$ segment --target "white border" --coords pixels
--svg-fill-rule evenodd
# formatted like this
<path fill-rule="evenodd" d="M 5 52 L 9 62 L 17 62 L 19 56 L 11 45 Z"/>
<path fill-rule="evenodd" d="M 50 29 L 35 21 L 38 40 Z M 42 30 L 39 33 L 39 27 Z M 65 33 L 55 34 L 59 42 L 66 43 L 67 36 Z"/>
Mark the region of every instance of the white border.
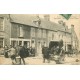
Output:
<path fill-rule="evenodd" d="M 10 13 L 15 14 L 13 13 L 22 14 L 26 13 L 25 14 L 27 13 L 28 14 L 59 14 L 64 13 L 64 14 L 68 13 L 72 13 L 75 14 L 73 13 L 77 14 L 80 13 L 80 5 L 79 0 L 0 0 L 0 13 L 5 13 L 9 14 Z"/>
<path fill-rule="evenodd" d="M 66 65 L 52 65 L 54 66 L 50 65 L 44 65 L 46 66 L 40 65 L 36 65 L 20 66 L 0 65 L 0 80 L 80 80 L 80 66 L 76 66 L 70 65 L 72 66 Z M 0 14 L 63 14 L 61 13 L 68 14 L 79 14 L 80 12 L 80 4 L 79 2 L 80 0 L 0 0 Z"/>

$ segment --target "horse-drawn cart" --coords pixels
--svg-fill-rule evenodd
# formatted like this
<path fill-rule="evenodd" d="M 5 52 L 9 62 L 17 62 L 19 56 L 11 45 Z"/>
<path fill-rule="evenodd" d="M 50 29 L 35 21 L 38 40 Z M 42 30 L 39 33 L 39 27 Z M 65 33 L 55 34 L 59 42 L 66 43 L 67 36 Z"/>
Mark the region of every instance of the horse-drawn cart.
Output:
<path fill-rule="evenodd" d="M 63 63 L 65 56 L 65 52 L 62 47 L 63 47 L 63 41 L 62 40 L 60 41 L 51 41 L 49 44 L 50 55 L 50 59 L 55 61 L 57 65 L 58 64 Z"/>

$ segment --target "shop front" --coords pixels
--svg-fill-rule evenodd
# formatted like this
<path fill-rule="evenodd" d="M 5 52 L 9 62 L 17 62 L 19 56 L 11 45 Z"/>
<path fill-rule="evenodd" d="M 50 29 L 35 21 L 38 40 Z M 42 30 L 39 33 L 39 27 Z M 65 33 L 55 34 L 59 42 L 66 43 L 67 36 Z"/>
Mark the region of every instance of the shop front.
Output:
<path fill-rule="evenodd" d="M 18 45 L 23 46 L 25 43 L 28 48 L 31 46 L 31 40 L 29 39 L 22 39 L 16 38 L 18 39 L 14 38 L 10 38 L 10 45 L 14 46 L 15 47 Z"/>

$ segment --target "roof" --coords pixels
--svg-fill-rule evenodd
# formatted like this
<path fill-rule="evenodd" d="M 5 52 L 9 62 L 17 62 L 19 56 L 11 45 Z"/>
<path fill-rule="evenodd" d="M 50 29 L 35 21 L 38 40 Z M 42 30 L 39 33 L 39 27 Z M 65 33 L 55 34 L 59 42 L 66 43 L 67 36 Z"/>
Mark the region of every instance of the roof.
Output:
<path fill-rule="evenodd" d="M 65 31 L 65 28 L 63 26 L 53 22 L 42 19 L 41 20 L 41 27 L 44 28 L 57 31 L 57 30 L 64 31 Z"/>
<path fill-rule="evenodd" d="M 39 27 L 32 21 L 34 21 L 38 18 L 35 16 L 33 16 L 29 14 L 12 14 L 10 15 L 11 19 L 11 22 L 20 23 L 21 24 L 28 25 L 36 27 Z M 61 31 L 65 31 L 64 25 L 63 27 L 62 25 L 49 21 L 48 21 L 44 19 L 40 18 L 41 22 L 40 27 L 41 28 L 52 30 L 59 31 L 57 30 Z"/>
<path fill-rule="evenodd" d="M 12 14 L 10 15 L 11 21 L 11 22 L 20 23 L 21 24 L 33 26 L 37 27 L 39 27 L 32 22 L 37 19 L 36 18 L 36 17 L 28 15 L 29 14 L 25 15 L 27 14 Z"/>

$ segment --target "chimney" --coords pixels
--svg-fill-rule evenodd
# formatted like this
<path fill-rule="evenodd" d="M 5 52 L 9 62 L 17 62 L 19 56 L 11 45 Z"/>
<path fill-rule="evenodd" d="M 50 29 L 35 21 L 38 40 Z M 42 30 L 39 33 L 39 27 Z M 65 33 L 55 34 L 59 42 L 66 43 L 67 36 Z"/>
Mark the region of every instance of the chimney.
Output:
<path fill-rule="evenodd" d="M 46 14 L 45 16 L 44 14 L 44 19 L 48 21 L 50 21 L 50 15 Z"/>

